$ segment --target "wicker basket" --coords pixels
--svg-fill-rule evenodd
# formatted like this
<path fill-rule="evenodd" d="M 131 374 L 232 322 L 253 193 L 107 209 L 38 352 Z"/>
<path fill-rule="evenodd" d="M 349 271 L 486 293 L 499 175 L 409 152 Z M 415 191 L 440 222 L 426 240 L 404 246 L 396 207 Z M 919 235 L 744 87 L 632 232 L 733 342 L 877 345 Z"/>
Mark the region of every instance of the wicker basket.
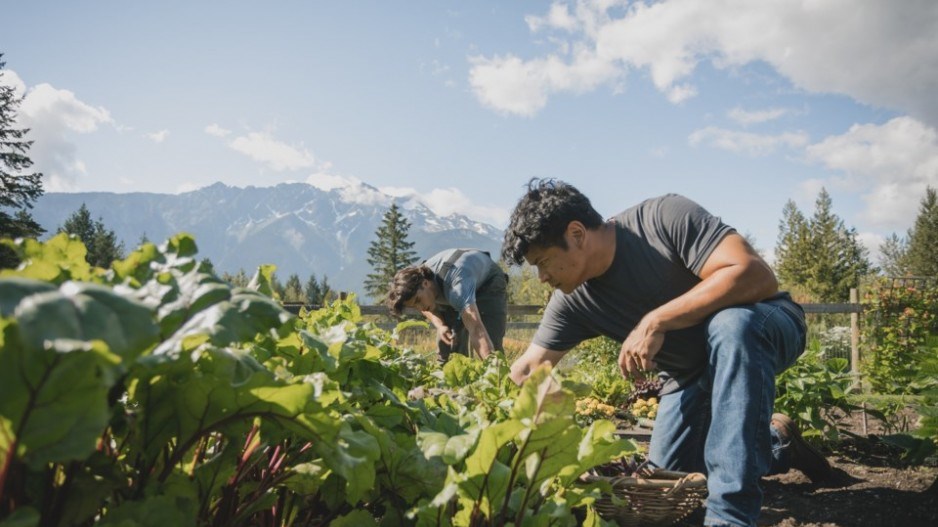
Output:
<path fill-rule="evenodd" d="M 626 501 L 614 504 L 611 497 L 600 498 L 595 505 L 596 510 L 604 519 L 617 522 L 621 526 L 629 527 L 638 526 L 664 526 L 671 525 L 684 518 L 698 508 L 707 495 L 707 486 L 706 477 L 700 473 L 688 473 L 656 469 L 648 473 L 646 477 L 612 477 L 593 475 L 586 475 L 586 481 L 595 481 L 604 480 L 611 483 L 614 495 Z"/>

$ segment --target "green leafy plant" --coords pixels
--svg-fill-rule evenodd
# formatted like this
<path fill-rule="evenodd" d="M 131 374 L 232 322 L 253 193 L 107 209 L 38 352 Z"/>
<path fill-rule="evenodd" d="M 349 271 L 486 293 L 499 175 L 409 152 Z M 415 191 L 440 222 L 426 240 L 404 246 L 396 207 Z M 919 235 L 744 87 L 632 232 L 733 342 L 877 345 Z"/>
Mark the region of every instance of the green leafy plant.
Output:
<path fill-rule="evenodd" d="M 606 337 L 598 337 L 583 342 L 568 354 L 557 367 L 569 378 L 581 382 L 590 386 L 591 396 L 605 404 L 615 407 L 622 407 L 632 390 L 632 383 L 623 377 L 618 366 L 618 358 L 621 346 L 618 342 Z"/>
<path fill-rule="evenodd" d="M 808 349 L 797 362 L 777 377 L 775 407 L 776 411 L 785 413 L 798 421 L 804 435 L 833 441 L 839 438 L 837 425 L 839 418 L 855 408 L 848 402 L 847 393 L 853 381 L 847 360 L 839 357 L 825 359 L 819 349 Z"/>
<path fill-rule="evenodd" d="M 19 526 L 112 525 L 476 525 L 531 524 L 573 525 L 585 517 L 593 525 L 604 524 L 591 507 L 602 486 L 581 484 L 578 478 L 585 470 L 634 451 L 632 443 L 614 438 L 612 422 L 597 421 L 585 429 L 574 422 L 573 400 L 586 394 L 586 386 L 542 370 L 520 388 L 508 379 L 508 361 L 496 353 L 483 362 L 458 357 L 444 366 L 396 343 L 397 331 L 390 333 L 363 319 L 353 297 L 295 318 L 271 298 L 273 266 L 262 266 L 247 288 L 231 287 L 196 259 L 196 246 L 190 235 L 177 235 L 161 245 L 144 244 L 106 270 L 86 264 L 82 244 L 59 235 L 42 244 L 33 240 L 4 241 L 23 263 L 17 270 L 0 274 L 0 523 Z"/>
<path fill-rule="evenodd" d="M 913 382 L 918 376 L 920 362 L 938 353 L 938 285 L 934 281 L 918 283 L 895 283 L 891 280 L 884 279 L 873 284 L 864 296 L 864 333 L 865 355 L 862 370 L 873 391 L 882 394 L 913 394 L 916 388 Z"/>

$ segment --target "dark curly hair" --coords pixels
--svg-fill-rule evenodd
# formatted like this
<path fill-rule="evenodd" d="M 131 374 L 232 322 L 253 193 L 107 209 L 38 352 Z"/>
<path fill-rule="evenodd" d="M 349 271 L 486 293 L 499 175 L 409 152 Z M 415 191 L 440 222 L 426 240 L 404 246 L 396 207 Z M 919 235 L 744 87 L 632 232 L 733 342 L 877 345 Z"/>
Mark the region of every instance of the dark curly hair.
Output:
<path fill-rule="evenodd" d="M 579 221 L 589 229 L 599 228 L 604 222 L 602 217 L 592 206 L 589 199 L 573 186 L 558 180 L 532 178 L 527 185 L 527 191 L 515 207 L 511 215 L 509 225 L 505 232 L 501 253 L 502 259 L 509 264 L 521 264 L 524 260 L 524 256 L 531 246 L 546 248 L 555 246 L 567 250 L 567 245 L 564 236 L 568 224 L 572 221 Z"/>
<path fill-rule="evenodd" d="M 386 305 L 392 314 L 397 317 L 400 317 L 404 310 L 404 303 L 412 299 L 425 279 L 432 280 L 435 276 L 432 270 L 426 266 L 421 265 L 419 266 L 412 266 L 403 268 L 396 273 L 390 285 L 386 301 Z"/>

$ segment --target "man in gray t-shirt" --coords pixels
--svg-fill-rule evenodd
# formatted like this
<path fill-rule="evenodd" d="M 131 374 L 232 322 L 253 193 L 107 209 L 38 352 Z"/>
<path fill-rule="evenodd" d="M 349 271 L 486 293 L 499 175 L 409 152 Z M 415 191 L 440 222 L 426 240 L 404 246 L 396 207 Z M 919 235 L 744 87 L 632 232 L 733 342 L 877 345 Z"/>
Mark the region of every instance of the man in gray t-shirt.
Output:
<path fill-rule="evenodd" d="M 470 346 L 483 358 L 496 349 L 502 349 L 507 317 L 507 277 L 487 252 L 474 249 L 448 249 L 435 254 L 418 266 L 404 268 L 396 274 L 388 293 L 387 304 L 392 312 L 399 316 L 406 306 L 421 311 L 437 330 L 440 358 L 445 361 L 453 351 L 466 355 Z"/>
<path fill-rule="evenodd" d="M 625 377 L 637 377 L 658 369 L 664 383 L 648 455 L 651 465 L 679 471 L 707 473 L 708 481 L 706 525 L 755 525 L 761 509 L 762 494 L 758 483 L 762 476 L 798 468 L 814 481 L 830 475 L 830 464 L 803 440 L 790 417 L 773 413 L 775 376 L 793 363 L 804 350 L 806 328 L 802 309 L 785 293 L 780 293 L 773 271 L 739 234 L 693 201 L 674 193 L 649 199 L 604 222 L 586 197 L 570 184 L 551 180 L 533 180 L 511 215 L 502 251 L 504 261 L 536 265 L 539 278 L 556 288 L 530 346 L 511 366 L 511 379 L 520 384 L 542 363 L 556 364 L 566 352 L 585 339 L 605 335 L 622 343 L 617 365 Z"/>

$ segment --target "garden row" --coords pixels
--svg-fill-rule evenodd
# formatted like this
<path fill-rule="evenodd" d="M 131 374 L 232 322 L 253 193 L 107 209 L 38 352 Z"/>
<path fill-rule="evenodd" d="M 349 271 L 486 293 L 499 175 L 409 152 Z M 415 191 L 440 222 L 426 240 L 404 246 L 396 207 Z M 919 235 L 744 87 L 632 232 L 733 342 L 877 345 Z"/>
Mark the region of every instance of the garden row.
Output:
<path fill-rule="evenodd" d="M 609 486 L 602 482 L 583 484 L 579 478 L 591 468 L 636 452 L 636 445 L 614 435 L 615 424 L 603 419 L 577 427 L 575 405 L 590 389 L 542 368 L 520 389 L 509 380 L 503 355 L 481 362 L 458 357 L 444 365 L 394 344 L 394 335 L 364 322 L 354 301 L 337 302 L 324 310 L 292 316 L 268 296 L 272 267 L 261 268 L 248 288 L 233 288 L 199 266 L 193 239 L 181 234 L 159 247 L 146 243 L 107 270 L 87 266 L 83 245 L 60 234 L 45 243 L 29 240 L 9 244 L 25 263 L 18 271 L 0 274 L 0 526 L 119 525 L 605 525 L 591 505 Z"/>

